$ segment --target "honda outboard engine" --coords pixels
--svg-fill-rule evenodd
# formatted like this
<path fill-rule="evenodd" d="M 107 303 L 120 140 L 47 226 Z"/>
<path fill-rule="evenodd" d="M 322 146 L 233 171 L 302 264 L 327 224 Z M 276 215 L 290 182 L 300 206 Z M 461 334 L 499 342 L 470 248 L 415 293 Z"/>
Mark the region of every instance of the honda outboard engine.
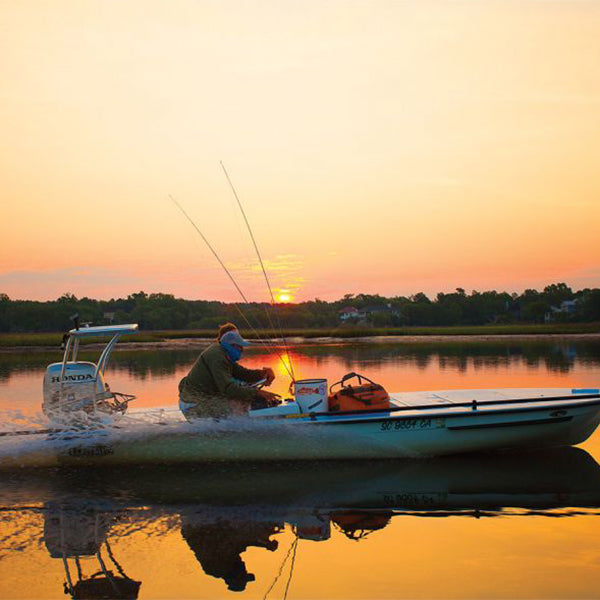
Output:
<path fill-rule="evenodd" d="M 104 378 L 105 368 L 112 350 L 120 337 L 125 334 L 137 333 L 138 328 L 137 324 L 96 327 L 77 327 L 63 337 L 64 353 L 62 362 L 53 363 L 48 366 L 43 380 L 43 411 L 52 422 L 66 423 L 105 422 L 106 418 L 125 413 L 129 402 L 136 397 L 130 395 L 111 391 Z M 110 337 L 101 353 L 97 363 L 77 360 L 80 342 L 83 338 L 105 338 Z"/>
<path fill-rule="evenodd" d="M 106 395 L 107 389 L 103 375 L 96 372 L 97 366 L 91 362 L 66 362 L 62 377 L 63 362 L 52 363 L 47 367 L 43 382 L 43 401 L 42 408 L 44 413 L 50 418 L 56 419 L 60 413 L 73 413 L 81 411 L 88 414 L 95 412 L 97 400 L 101 400 Z"/>

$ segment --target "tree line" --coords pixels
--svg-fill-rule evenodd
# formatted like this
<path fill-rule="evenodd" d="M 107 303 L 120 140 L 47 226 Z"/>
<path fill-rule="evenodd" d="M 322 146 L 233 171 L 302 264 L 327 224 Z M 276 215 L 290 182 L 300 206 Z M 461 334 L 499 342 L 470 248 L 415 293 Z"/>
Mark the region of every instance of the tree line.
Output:
<path fill-rule="evenodd" d="M 268 303 L 239 304 L 200 300 L 188 300 L 161 293 L 148 294 L 142 291 L 119 299 L 97 300 L 85 297 L 80 298 L 68 293 L 53 301 L 12 300 L 5 294 L 0 293 L 0 332 L 57 332 L 72 328 L 71 316 L 78 313 L 81 321 L 97 325 L 137 322 L 143 330 L 186 329 L 211 329 L 229 320 L 243 328 L 250 322 L 255 328 L 271 328 L 274 321 L 286 328 L 310 328 L 365 325 L 381 327 L 471 325 L 576 321 L 583 322 L 600 321 L 600 288 L 574 291 L 563 282 L 545 286 L 542 292 L 527 288 L 522 294 L 492 291 L 466 293 L 462 287 L 451 293 L 438 293 L 433 299 L 421 292 L 407 297 L 399 296 L 386 297 L 372 294 L 348 294 L 337 300 L 329 302 L 318 299 L 298 303 L 278 304 L 275 311 Z M 341 320 L 342 309 L 353 315 Z"/>

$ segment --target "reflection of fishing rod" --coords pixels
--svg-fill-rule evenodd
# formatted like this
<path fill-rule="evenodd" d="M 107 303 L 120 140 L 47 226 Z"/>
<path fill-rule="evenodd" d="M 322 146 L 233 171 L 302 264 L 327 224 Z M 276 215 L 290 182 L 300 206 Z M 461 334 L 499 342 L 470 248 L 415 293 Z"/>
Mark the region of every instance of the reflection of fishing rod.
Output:
<path fill-rule="evenodd" d="M 282 574 L 286 564 L 291 554 L 292 558 L 289 574 L 285 589 L 284 600 L 287 598 L 289 588 L 294 570 L 297 550 L 299 539 L 298 531 L 296 529 L 295 534 L 295 538 L 290 546 L 286 555 L 280 566 L 277 574 L 269 587 L 263 596 L 263 600 L 267 600 L 267 597 L 275 586 Z"/>
<path fill-rule="evenodd" d="M 283 341 L 285 353 L 289 362 L 291 373 L 292 381 L 295 381 L 293 366 L 288 350 L 287 341 L 283 333 L 278 312 L 275 308 L 275 301 L 271 285 L 256 241 L 247 217 L 235 188 L 222 161 L 220 161 L 221 166 L 243 217 L 259 261 L 271 299 L 271 306 L 273 307 L 279 330 L 279 333 Z M 272 326 L 273 326 L 269 315 L 267 311 L 268 318 Z"/>
<path fill-rule="evenodd" d="M 169 197 L 190 223 L 203 240 L 222 268 L 246 304 L 250 303 L 242 290 L 227 267 L 224 263 L 208 240 L 196 224 L 181 205 L 175 199 L 171 194 Z M 271 352 L 277 355 L 292 380 L 294 379 L 293 374 L 290 368 L 287 364 L 282 355 L 275 350 L 270 349 L 268 342 L 262 338 L 258 332 L 250 322 L 238 304 L 234 303 L 235 308 L 237 309 L 240 315 L 251 330 L 261 343 Z M 289 362 L 289 354 L 288 359 Z"/>

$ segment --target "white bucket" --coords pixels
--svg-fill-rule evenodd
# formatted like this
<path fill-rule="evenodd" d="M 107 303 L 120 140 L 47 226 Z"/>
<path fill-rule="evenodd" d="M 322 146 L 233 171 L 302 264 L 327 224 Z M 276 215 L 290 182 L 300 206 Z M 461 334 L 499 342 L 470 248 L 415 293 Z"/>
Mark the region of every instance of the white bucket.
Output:
<path fill-rule="evenodd" d="M 302 413 L 317 412 L 328 412 L 327 385 L 327 379 L 305 379 L 294 382 L 294 397 Z"/>

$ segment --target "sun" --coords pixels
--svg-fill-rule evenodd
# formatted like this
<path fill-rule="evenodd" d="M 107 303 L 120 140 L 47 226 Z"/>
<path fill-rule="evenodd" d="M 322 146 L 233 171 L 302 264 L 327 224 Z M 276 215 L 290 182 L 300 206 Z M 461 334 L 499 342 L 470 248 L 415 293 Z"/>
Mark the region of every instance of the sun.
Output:
<path fill-rule="evenodd" d="M 277 299 L 279 303 L 289 303 L 292 299 L 292 297 L 287 293 L 282 293 L 278 294 Z"/>

